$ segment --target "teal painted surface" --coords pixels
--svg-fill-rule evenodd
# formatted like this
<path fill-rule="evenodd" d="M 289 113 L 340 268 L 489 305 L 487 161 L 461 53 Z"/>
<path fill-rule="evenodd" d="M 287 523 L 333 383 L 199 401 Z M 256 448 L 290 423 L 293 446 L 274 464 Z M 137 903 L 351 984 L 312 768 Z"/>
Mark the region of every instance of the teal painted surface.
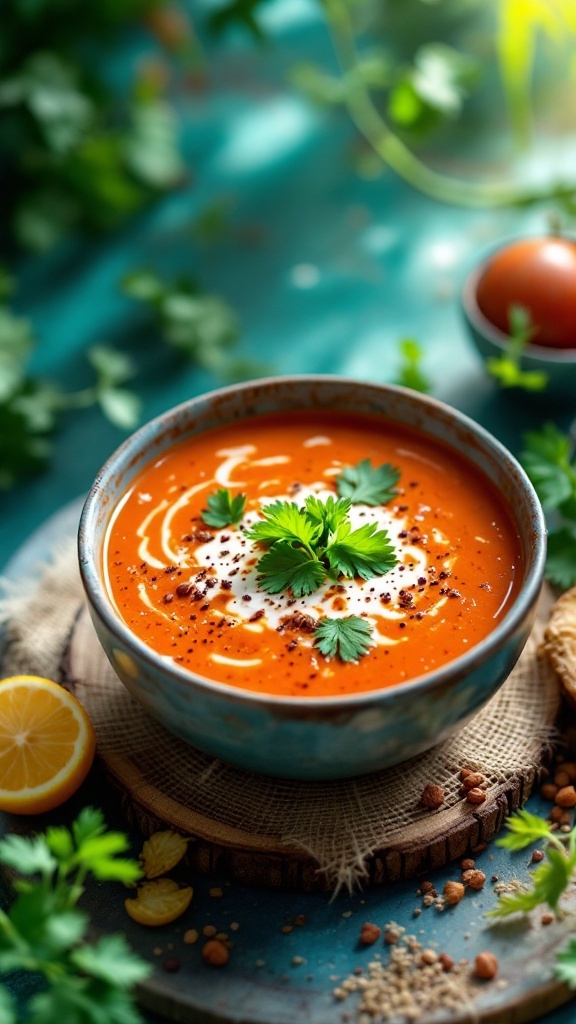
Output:
<path fill-rule="evenodd" d="M 425 369 L 434 384 L 434 393 L 477 419 L 516 452 L 523 431 L 548 416 L 565 426 L 572 411 L 545 399 L 499 394 L 488 380 L 459 315 L 457 297 L 461 282 L 483 249 L 505 236 L 544 229 L 548 208 L 480 212 L 441 207 L 387 173 L 372 181 L 356 176 L 351 157 L 358 138 L 345 115 L 316 113 L 286 84 L 285 76 L 295 59 L 321 59 L 332 65 L 330 45 L 315 6 L 301 3 L 271 3 L 265 13 L 275 44 L 260 52 L 239 36 L 229 37 L 212 53 L 209 90 L 183 98 L 184 148 L 191 172 L 190 185 L 165 199 L 117 236 L 89 245 L 71 246 L 48 258 L 22 266 L 19 308 L 33 319 L 42 341 L 32 367 L 74 389 L 90 377 L 82 353 L 90 343 L 105 341 L 136 354 L 142 371 L 134 383 L 144 398 L 143 420 L 220 383 L 165 349 L 154 334 L 144 329 L 138 308 L 118 293 L 117 282 L 124 272 L 145 264 L 167 275 L 190 271 L 204 288 L 223 294 L 237 309 L 243 329 L 238 355 L 262 362 L 275 373 L 327 372 L 392 382 L 398 373 L 398 339 L 411 334 L 426 348 Z M 73 498 L 86 494 L 98 469 L 123 436 L 92 410 L 63 422 L 50 471 L 11 493 L 0 495 L 0 567 L 46 518 Z M 190 225 L 209 203 L 229 202 L 231 228 L 220 241 L 201 245 L 191 237 Z M 323 904 L 313 912 L 321 934 L 329 921 L 332 935 L 344 936 L 347 951 L 356 927 Z M 143 48 L 138 40 L 132 49 L 118 57 L 110 71 L 119 83 Z M 389 892 L 377 898 L 391 901 L 385 917 L 407 915 L 414 902 L 407 887 L 396 905 Z M 469 139 L 457 158 L 474 170 L 471 152 L 481 155 L 482 138 Z M 271 986 L 285 969 L 292 987 L 298 972 L 286 965 L 286 945 L 270 980 Z M 570 1006 L 546 1018 L 546 1024 L 571 1024 L 576 1012 Z M 559 166 L 567 159 L 565 150 L 553 150 L 544 143 L 544 155 Z M 314 959 L 311 931 L 295 951 Z M 252 895 L 243 896 L 244 920 L 250 920 Z M 438 916 L 437 927 L 449 927 L 451 918 Z M 283 916 L 279 906 L 273 929 Z"/>

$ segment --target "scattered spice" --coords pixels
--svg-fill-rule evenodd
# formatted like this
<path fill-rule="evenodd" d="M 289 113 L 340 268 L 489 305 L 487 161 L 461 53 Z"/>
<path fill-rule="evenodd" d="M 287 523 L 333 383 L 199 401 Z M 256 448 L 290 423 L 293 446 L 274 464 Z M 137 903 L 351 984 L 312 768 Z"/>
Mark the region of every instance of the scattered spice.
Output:
<path fill-rule="evenodd" d="M 373 923 L 366 922 L 362 926 L 359 938 L 360 943 L 363 945 L 372 945 L 380 938 L 381 932 L 381 928 Z"/>
<path fill-rule="evenodd" d="M 443 893 L 446 904 L 453 906 L 459 903 L 463 897 L 465 892 L 465 886 L 461 882 L 453 881 L 447 881 L 444 887 Z"/>
<path fill-rule="evenodd" d="M 463 785 L 466 790 L 470 790 L 481 786 L 485 781 L 484 775 L 478 772 L 469 772 L 463 780 Z"/>
<path fill-rule="evenodd" d="M 470 869 L 463 872 L 462 876 L 462 880 L 465 885 L 475 890 L 479 890 L 484 887 L 486 880 L 486 875 L 480 869 Z"/>
<path fill-rule="evenodd" d="M 334 998 L 344 1002 L 352 992 L 360 994 L 357 1009 L 360 1021 L 370 1021 L 400 1019 L 415 1021 L 424 1014 L 439 1010 L 459 1011 L 473 992 L 471 974 L 465 963 L 455 964 L 447 954 L 437 954 L 434 950 L 422 947 L 415 936 L 402 934 L 399 942 L 391 947 L 389 959 L 387 964 L 376 958 L 368 964 L 362 975 L 350 974 L 333 989 Z M 385 927 L 385 931 L 404 931 L 392 923 Z"/>
<path fill-rule="evenodd" d="M 576 790 L 573 785 L 569 785 L 558 790 L 554 801 L 557 806 L 563 808 L 572 808 L 576 806 Z"/>
<path fill-rule="evenodd" d="M 202 955 L 206 963 L 214 967 L 219 967 L 225 965 L 229 959 L 229 951 L 226 945 L 221 941 L 214 938 L 205 943 L 202 950 Z"/>
<path fill-rule="evenodd" d="M 424 788 L 421 795 L 420 800 L 421 805 L 432 810 L 438 809 L 444 803 L 444 789 L 440 786 L 429 782 Z"/>
<path fill-rule="evenodd" d="M 482 803 L 486 800 L 486 792 L 480 788 L 474 787 L 476 788 L 469 789 L 466 793 L 466 799 L 469 803 L 473 804 L 478 805 Z"/>
<path fill-rule="evenodd" d="M 494 978 L 498 971 L 498 960 L 491 952 L 485 951 L 478 954 L 475 959 L 474 968 L 474 972 L 475 976 L 484 980 L 490 980 Z"/>

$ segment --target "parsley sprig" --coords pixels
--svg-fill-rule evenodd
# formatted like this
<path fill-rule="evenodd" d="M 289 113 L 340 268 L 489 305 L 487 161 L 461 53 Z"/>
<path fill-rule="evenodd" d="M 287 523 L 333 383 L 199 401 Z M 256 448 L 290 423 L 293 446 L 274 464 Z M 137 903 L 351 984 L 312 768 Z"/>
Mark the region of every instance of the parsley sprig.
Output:
<path fill-rule="evenodd" d="M 377 523 L 368 523 L 354 530 L 348 518 L 351 498 L 335 498 L 331 496 L 324 502 L 314 496 L 309 496 L 302 508 L 292 502 L 278 501 L 263 507 L 261 520 L 245 532 L 248 538 L 268 548 L 257 564 L 260 586 L 269 593 L 277 593 L 290 588 L 295 597 L 306 596 L 314 591 L 328 578 L 337 581 L 341 575 L 366 579 L 388 572 L 398 561 L 386 530 L 378 530 Z"/>
<path fill-rule="evenodd" d="M 505 821 L 508 833 L 496 841 L 498 845 L 514 852 L 523 850 L 536 842 L 545 841 L 545 858 L 534 871 L 532 888 L 512 894 L 501 894 L 496 906 L 487 916 L 498 919 L 518 913 L 526 914 L 544 903 L 557 912 L 560 899 L 570 884 L 576 868 L 576 827 L 566 834 L 560 834 L 551 830 L 550 822 L 522 808 Z M 558 953 L 555 970 L 557 977 L 576 990 L 576 939 L 572 938 L 565 949 Z"/>
<path fill-rule="evenodd" d="M 94 942 L 87 940 L 89 921 L 87 914 L 77 906 L 89 874 L 99 881 L 136 882 L 142 870 L 137 862 L 123 857 L 129 846 L 124 833 L 107 831 L 101 811 L 88 807 L 83 809 L 70 828 L 52 825 L 44 833 L 31 838 L 10 834 L 0 842 L 0 864 L 19 873 L 14 885 L 16 896 L 8 911 L 0 910 L 0 974 L 21 970 L 38 974 L 44 978 L 44 988 L 28 1001 L 25 1018 L 37 1024 L 51 1024 L 57 1020 L 95 1024 L 140 1024 L 142 1019 L 133 1002 L 131 988 L 150 973 L 149 966 L 131 951 L 122 935 L 107 935 Z M 17 1021 L 16 1009 L 7 989 L 0 985 L 0 1016 L 10 1024 Z"/>
<path fill-rule="evenodd" d="M 359 503 L 375 506 L 386 504 L 397 494 L 395 487 L 400 477 L 400 471 L 389 463 L 373 468 L 370 459 L 364 459 L 354 466 L 344 468 L 342 472 L 336 479 L 337 490 L 340 497 L 349 498 L 352 503 Z"/>
<path fill-rule="evenodd" d="M 554 521 L 550 524 L 546 573 L 548 579 L 562 589 L 567 589 L 576 583 L 576 452 L 572 430 L 565 434 L 552 423 L 547 423 L 539 430 L 526 433 L 524 440 L 524 448 L 520 458 L 537 492 L 545 512 L 550 514 Z"/>
<path fill-rule="evenodd" d="M 240 522 L 244 514 L 246 495 L 240 494 L 233 496 L 227 488 L 222 488 L 208 495 L 206 503 L 208 509 L 203 509 L 201 515 L 205 523 L 216 528 L 224 528 L 230 525 L 235 525 Z"/>
<path fill-rule="evenodd" d="M 502 388 L 517 387 L 529 392 L 537 392 L 545 390 L 548 381 L 548 376 L 544 371 L 528 370 L 523 370 L 521 364 L 522 355 L 534 334 L 534 328 L 532 324 L 529 311 L 525 307 L 518 305 L 511 305 L 508 311 L 509 335 L 505 353 L 500 356 L 487 358 L 486 369 L 491 376 L 498 381 Z"/>
<path fill-rule="evenodd" d="M 565 835 L 560 835 L 550 829 L 550 823 L 522 808 L 506 820 L 508 833 L 496 841 L 497 845 L 512 851 L 523 850 L 535 842 L 546 840 L 546 859 L 542 861 L 533 873 L 533 888 L 511 894 L 501 895 L 495 908 L 490 912 L 490 916 L 500 918 L 519 912 L 526 913 L 542 904 L 547 904 L 552 910 L 556 910 L 560 899 L 567 887 L 576 868 L 576 829 Z"/>
<path fill-rule="evenodd" d="M 371 644 L 372 627 L 363 619 L 355 614 L 338 619 L 326 617 L 319 622 L 315 632 L 315 643 L 323 655 L 329 658 L 338 657 L 345 662 L 355 662 L 367 653 Z"/>

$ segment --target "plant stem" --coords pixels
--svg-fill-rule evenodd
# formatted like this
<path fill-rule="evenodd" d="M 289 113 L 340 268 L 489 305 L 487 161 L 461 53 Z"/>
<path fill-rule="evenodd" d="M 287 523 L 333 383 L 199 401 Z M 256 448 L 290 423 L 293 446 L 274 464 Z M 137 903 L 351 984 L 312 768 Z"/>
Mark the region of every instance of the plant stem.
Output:
<path fill-rule="evenodd" d="M 480 182 L 457 179 L 433 170 L 420 160 L 388 126 L 373 102 L 367 85 L 356 72 L 360 60 L 346 0 L 324 0 L 327 21 L 336 54 L 348 87 L 345 91 L 345 102 L 354 123 L 386 165 L 417 190 L 441 202 L 459 206 L 489 208 L 532 203 L 541 200 L 573 195 L 576 189 L 576 182 L 547 186 L 524 187 L 511 181 Z"/>

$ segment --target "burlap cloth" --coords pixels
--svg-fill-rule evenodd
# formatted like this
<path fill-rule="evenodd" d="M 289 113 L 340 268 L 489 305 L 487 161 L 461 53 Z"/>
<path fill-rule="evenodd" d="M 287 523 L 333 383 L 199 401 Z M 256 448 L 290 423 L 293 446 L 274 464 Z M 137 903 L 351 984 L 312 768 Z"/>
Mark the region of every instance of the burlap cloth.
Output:
<path fill-rule="evenodd" d="M 105 760 L 117 750 L 141 772 L 143 785 L 156 787 L 166 798 L 221 823 L 224 828 L 273 837 L 313 857 L 332 888 L 352 888 L 364 879 L 368 859 L 379 849 L 403 845 L 407 836 L 429 832 L 436 816 L 452 808 L 465 814 L 473 810 L 462 798 L 459 771 L 463 765 L 481 772 L 486 778 L 488 799 L 502 791 L 510 777 L 536 772 L 547 744 L 551 742 L 559 698 L 557 679 L 546 660 L 537 654 L 543 626 L 539 621 L 513 673 L 488 705 L 458 734 L 424 754 L 399 766 L 352 780 L 312 783 L 272 779 L 236 769 L 187 746 L 151 719 L 131 697 L 113 673 L 94 636 L 88 632 L 82 648 L 90 653 L 87 680 L 78 679 L 77 693 L 86 706 L 95 727 L 99 751 Z M 72 631 L 84 604 L 74 545 L 70 542 L 53 553 L 51 563 L 34 574 L 34 578 L 3 585 L 0 613 L 7 643 L 2 662 L 2 675 L 25 673 L 59 678 Z M 441 811 L 428 811 L 419 806 L 419 796 L 428 781 L 443 786 L 445 797 Z M 93 630 L 85 621 L 83 629 Z"/>

